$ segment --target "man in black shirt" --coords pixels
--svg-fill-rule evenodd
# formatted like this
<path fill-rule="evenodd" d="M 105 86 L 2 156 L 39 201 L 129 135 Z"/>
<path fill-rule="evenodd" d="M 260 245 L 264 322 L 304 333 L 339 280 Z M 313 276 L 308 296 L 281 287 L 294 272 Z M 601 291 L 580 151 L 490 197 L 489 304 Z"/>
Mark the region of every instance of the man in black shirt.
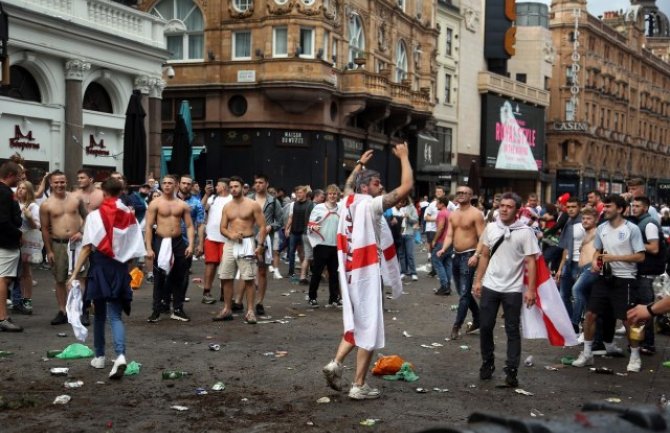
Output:
<path fill-rule="evenodd" d="M 296 188 L 296 200 L 289 209 L 289 218 L 284 232 L 289 240 L 288 254 L 289 264 L 289 268 L 288 272 L 290 277 L 295 277 L 295 253 L 298 246 L 302 246 L 302 237 L 305 232 L 310 213 L 314 206 L 307 196 L 308 186 L 300 186 Z"/>
<path fill-rule="evenodd" d="M 21 332 L 22 328 L 11 321 L 7 314 L 6 303 L 9 285 L 17 276 L 17 271 L 20 258 L 21 227 L 22 221 L 19 205 L 11 188 L 18 183 L 22 170 L 18 164 L 10 161 L 0 165 L 0 227 L 4 228 L 0 232 L 0 331 Z"/>

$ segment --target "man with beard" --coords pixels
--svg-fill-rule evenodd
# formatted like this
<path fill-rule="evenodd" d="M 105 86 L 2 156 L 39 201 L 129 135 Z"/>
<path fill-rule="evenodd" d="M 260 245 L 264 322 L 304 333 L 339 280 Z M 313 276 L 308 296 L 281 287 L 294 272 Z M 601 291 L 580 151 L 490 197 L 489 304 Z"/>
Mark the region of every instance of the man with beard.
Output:
<path fill-rule="evenodd" d="M 175 196 L 175 190 L 177 182 L 175 177 L 168 175 L 162 179 L 162 195 L 152 200 L 148 208 L 146 216 L 146 225 L 150 228 L 156 225 L 155 238 L 151 229 L 146 230 L 145 237 L 145 244 L 148 258 L 153 260 L 154 271 L 153 310 L 147 321 L 153 323 L 159 320 L 161 311 L 169 310 L 170 296 L 173 300 L 173 312 L 170 318 L 180 321 L 190 321 L 183 309 L 185 294 L 184 278 L 187 274 L 187 260 L 191 255 L 194 242 L 194 230 L 191 215 L 191 210 L 187 204 Z M 187 242 L 182 235 L 182 221 L 186 228 Z"/>
<path fill-rule="evenodd" d="M 85 204 L 87 212 L 91 212 L 99 207 L 103 200 L 103 194 L 101 190 L 95 187 L 94 183 L 93 172 L 89 169 L 80 169 L 77 173 L 78 190 L 73 192 L 73 196 L 81 200 Z"/>
<path fill-rule="evenodd" d="M 47 259 L 52 268 L 55 279 L 55 286 L 56 298 L 59 310 L 55 318 L 51 321 L 52 325 L 68 324 L 67 316 L 65 310 L 67 293 L 65 284 L 68 278 L 69 262 L 73 265 L 76 260 L 75 256 L 81 248 L 82 228 L 87 214 L 86 205 L 82 199 L 73 193 L 66 192 L 67 182 L 66 175 L 58 170 L 50 175 L 51 196 L 40 206 L 40 219 L 42 235 L 47 253 Z M 87 326 L 88 319 L 87 314 L 82 314 L 82 324 Z M 80 278 L 85 278 L 84 272 L 80 274 Z M 68 252 L 74 257 L 69 258 Z"/>
<path fill-rule="evenodd" d="M 247 301 L 247 312 L 244 317 L 245 322 L 249 324 L 256 324 L 256 317 L 254 311 L 254 304 L 255 293 L 254 282 L 257 272 L 257 261 L 263 259 L 265 251 L 266 229 L 266 224 L 262 209 L 257 202 L 243 195 L 243 187 L 244 183 L 240 177 L 234 176 L 230 178 L 229 187 L 233 199 L 224 207 L 220 230 L 227 239 L 224 247 L 222 263 L 219 269 L 219 277 L 223 281 L 224 299 L 224 307 L 219 314 L 212 319 L 216 321 L 231 320 L 232 314 L 233 280 L 238 270 L 240 271 L 240 277 L 244 282 L 244 290 Z"/>
<path fill-rule="evenodd" d="M 484 231 L 485 225 L 482 212 L 471 206 L 472 189 L 467 186 L 458 186 L 456 192 L 456 201 L 459 207 L 450 214 L 446 237 L 442 247 L 437 253 L 438 257 L 444 255 L 453 244 L 454 254 L 452 265 L 456 289 L 460 297 L 457 312 L 456 319 L 452 328 L 451 339 L 457 339 L 461 328 L 465 320 L 469 308 L 474 322 L 466 329 L 467 334 L 480 328 L 479 308 L 471 293 L 475 268 L 481 255 L 475 254 L 479 239 Z"/>
<path fill-rule="evenodd" d="M 204 236 L 204 219 L 205 217 L 204 208 L 199 197 L 192 194 L 193 186 L 193 178 L 189 175 L 185 174 L 180 177 L 178 189 L 177 197 L 186 203 L 189 208 L 194 231 L 196 236 L 195 240 L 195 244 L 191 243 L 190 245 L 196 245 L 192 255 L 186 258 L 186 269 L 182 283 L 184 296 L 186 295 L 189 284 L 190 272 L 192 265 L 192 261 L 200 255 L 201 251 L 199 242 Z M 181 226 L 182 236 L 184 241 L 188 241 L 187 229 L 185 224 L 182 220 Z"/>

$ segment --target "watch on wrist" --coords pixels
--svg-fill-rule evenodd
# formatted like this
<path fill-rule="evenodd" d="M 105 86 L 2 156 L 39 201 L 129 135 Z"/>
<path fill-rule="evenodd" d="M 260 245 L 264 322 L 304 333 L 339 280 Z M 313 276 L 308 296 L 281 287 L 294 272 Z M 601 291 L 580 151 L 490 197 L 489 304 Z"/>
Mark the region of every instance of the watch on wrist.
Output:
<path fill-rule="evenodd" d="M 646 305 L 646 308 L 649 313 L 651 317 L 655 317 L 656 315 L 652 310 L 652 308 L 655 303 L 656 302 L 653 302 Z"/>

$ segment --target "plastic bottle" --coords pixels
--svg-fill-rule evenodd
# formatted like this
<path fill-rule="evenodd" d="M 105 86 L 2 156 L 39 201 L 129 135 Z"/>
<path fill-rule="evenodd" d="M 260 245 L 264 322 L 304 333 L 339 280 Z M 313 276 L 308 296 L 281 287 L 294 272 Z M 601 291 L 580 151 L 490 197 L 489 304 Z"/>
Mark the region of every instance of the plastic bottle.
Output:
<path fill-rule="evenodd" d="M 190 373 L 183 371 L 167 370 L 162 373 L 162 378 L 165 379 L 179 379 L 189 374 Z"/>
<path fill-rule="evenodd" d="M 0 358 L 7 357 L 13 355 L 13 352 L 9 351 L 6 351 L 0 350 Z"/>

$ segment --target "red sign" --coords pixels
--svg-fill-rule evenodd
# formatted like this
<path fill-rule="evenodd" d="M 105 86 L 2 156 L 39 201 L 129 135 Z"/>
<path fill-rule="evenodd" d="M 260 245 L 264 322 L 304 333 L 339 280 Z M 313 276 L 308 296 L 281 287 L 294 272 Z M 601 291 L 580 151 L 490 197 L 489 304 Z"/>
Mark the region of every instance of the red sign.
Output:
<path fill-rule="evenodd" d="M 100 143 L 96 143 L 93 134 L 89 134 L 89 145 L 85 149 L 86 154 L 96 156 L 109 156 L 110 154 L 109 150 L 106 150 L 104 143 L 104 139 L 100 139 Z"/>
<path fill-rule="evenodd" d="M 40 149 L 40 144 L 34 139 L 31 131 L 24 135 L 21 130 L 19 125 L 15 125 L 15 136 L 9 139 L 9 144 L 10 148 L 20 148 L 23 152 L 26 148 L 31 149 Z"/>

